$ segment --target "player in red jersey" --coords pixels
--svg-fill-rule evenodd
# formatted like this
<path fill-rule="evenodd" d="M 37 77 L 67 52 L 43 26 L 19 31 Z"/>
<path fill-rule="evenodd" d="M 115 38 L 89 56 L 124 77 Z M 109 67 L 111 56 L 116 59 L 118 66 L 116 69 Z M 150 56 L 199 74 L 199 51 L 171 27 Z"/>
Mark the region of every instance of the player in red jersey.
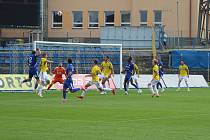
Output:
<path fill-rule="evenodd" d="M 62 74 L 66 75 L 66 73 L 65 69 L 62 65 L 62 63 L 61 63 L 57 66 L 59 67 L 57 67 L 53 70 L 53 74 L 55 74 L 54 78 L 53 79 L 47 89 L 48 91 L 52 86 L 52 85 L 58 82 L 61 84 L 65 83 L 64 82 L 64 80 L 62 76 L 64 75 Z"/>

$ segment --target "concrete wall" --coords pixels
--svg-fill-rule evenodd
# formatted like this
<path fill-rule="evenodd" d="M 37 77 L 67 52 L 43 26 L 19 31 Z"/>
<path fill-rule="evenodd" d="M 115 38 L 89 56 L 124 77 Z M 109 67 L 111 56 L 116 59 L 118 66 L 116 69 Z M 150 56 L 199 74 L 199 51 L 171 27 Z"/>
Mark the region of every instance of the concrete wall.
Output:
<path fill-rule="evenodd" d="M 88 11 L 99 11 L 99 26 L 104 26 L 104 11 L 115 11 L 115 26 L 120 26 L 120 11 L 131 11 L 131 26 L 139 26 L 140 17 L 138 12 L 141 10 L 148 10 L 148 25 L 152 25 L 154 20 L 153 10 L 161 10 L 163 19 L 163 25 L 165 25 L 166 33 L 167 31 L 168 36 L 177 36 L 177 0 L 85 0 L 48 0 L 48 38 L 58 38 L 75 37 L 79 37 L 98 38 L 100 34 L 98 29 L 92 29 L 88 28 Z M 185 37 L 196 37 L 197 31 L 198 6 L 198 0 L 185 0 L 180 0 L 179 5 L 180 36 Z M 76 29 L 72 28 L 72 11 L 83 11 L 83 29 Z M 59 29 L 52 28 L 52 11 L 63 11 L 63 28 Z M 16 36 L 14 37 L 22 36 L 22 30 L 6 31 L 8 30 L 3 29 L 1 35 L 3 37 L 9 37 Z M 190 1 L 191 1 L 191 14 L 190 11 Z"/>

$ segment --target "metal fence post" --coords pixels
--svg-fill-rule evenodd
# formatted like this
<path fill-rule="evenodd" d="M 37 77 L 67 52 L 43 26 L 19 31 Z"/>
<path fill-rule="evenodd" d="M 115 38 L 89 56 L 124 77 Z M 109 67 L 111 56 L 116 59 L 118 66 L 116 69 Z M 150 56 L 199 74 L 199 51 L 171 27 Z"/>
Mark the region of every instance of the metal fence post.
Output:
<path fill-rule="evenodd" d="M 209 58 L 210 54 L 208 53 L 208 71 L 207 69 L 208 75 L 208 81 L 210 81 L 210 78 L 209 71 L 210 73 L 209 68 L 210 64 L 209 63 L 210 62 Z"/>

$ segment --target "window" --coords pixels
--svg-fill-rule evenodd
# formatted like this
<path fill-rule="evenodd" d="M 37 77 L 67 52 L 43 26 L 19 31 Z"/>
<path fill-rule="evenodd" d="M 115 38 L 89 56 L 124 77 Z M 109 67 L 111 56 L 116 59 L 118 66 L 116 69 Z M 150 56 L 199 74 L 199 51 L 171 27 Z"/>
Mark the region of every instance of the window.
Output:
<path fill-rule="evenodd" d="M 96 11 L 89 11 L 89 28 L 95 28 L 99 27 L 98 16 L 98 12 Z"/>
<path fill-rule="evenodd" d="M 143 10 L 145 11 L 140 11 L 140 25 L 143 26 L 147 26 L 147 11 Z"/>
<path fill-rule="evenodd" d="M 155 26 L 163 25 L 162 24 L 162 11 L 158 10 L 154 11 L 154 20 Z"/>
<path fill-rule="evenodd" d="M 82 28 L 83 26 L 83 20 L 82 11 L 74 11 L 72 12 L 73 14 L 73 28 Z"/>
<path fill-rule="evenodd" d="M 63 25 L 62 20 L 62 15 L 63 15 L 61 11 L 53 11 L 52 14 L 52 28 L 62 28 Z"/>
<path fill-rule="evenodd" d="M 105 11 L 105 26 L 114 26 L 114 11 Z"/>
<path fill-rule="evenodd" d="M 131 15 L 129 11 L 121 11 L 121 26 L 130 26 L 131 22 L 130 24 Z"/>

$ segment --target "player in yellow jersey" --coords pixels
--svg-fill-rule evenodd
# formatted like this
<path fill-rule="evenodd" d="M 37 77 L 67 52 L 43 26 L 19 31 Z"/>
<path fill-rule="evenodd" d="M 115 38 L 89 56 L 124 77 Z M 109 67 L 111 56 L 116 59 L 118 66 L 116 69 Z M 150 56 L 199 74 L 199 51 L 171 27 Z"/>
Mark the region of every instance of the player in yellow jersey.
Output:
<path fill-rule="evenodd" d="M 159 72 L 158 62 L 155 58 L 152 62 L 153 63 L 152 74 L 153 74 L 152 78 L 151 83 L 148 84 L 148 86 L 150 89 L 152 93 L 152 97 L 157 96 L 155 97 L 159 97 L 159 95 L 157 87 L 157 83 L 158 83 L 160 79 Z"/>
<path fill-rule="evenodd" d="M 114 73 L 113 66 L 111 62 L 110 61 L 109 57 L 107 55 L 104 59 L 104 60 L 101 64 L 102 75 L 100 77 L 102 80 L 102 84 L 103 88 L 107 88 L 106 87 L 105 83 L 108 82 L 109 85 L 109 80 Z M 101 94 L 106 94 L 106 92 L 101 92 Z"/>
<path fill-rule="evenodd" d="M 42 92 L 43 86 L 47 86 L 50 82 L 47 72 L 48 70 L 48 63 L 52 63 L 54 61 L 51 61 L 47 60 L 47 55 L 48 54 L 44 53 L 43 52 L 40 64 L 40 72 L 39 76 L 41 83 L 39 85 L 38 90 L 38 94 L 40 97 L 44 97 L 42 96 Z"/>
<path fill-rule="evenodd" d="M 108 88 L 104 88 L 100 86 L 99 79 L 98 75 L 101 74 L 101 70 L 99 66 L 98 67 L 98 62 L 99 61 L 95 60 L 93 61 L 93 65 L 91 69 L 91 74 L 87 75 L 86 76 L 86 77 L 91 76 L 92 78 L 92 80 L 87 83 L 83 89 L 82 87 L 83 92 L 82 92 L 81 96 L 80 96 L 77 98 L 83 99 L 86 93 L 87 88 L 93 85 L 97 86 L 96 87 L 100 92 L 105 91 L 107 92 L 108 91 L 116 92 L 114 91 L 116 90 Z"/>
<path fill-rule="evenodd" d="M 181 90 L 180 89 L 180 84 L 182 80 L 184 80 L 186 84 L 188 91 L 190 91 L 188 84 L 188 81 L 187 83 L 189 76 L 189 70 L 188 66 L 183 62 L 185 61 L 181 61 L 180 64 L 178 72 L 179 82 L 178 83 L 178 87 L 177 91 Z"/>

